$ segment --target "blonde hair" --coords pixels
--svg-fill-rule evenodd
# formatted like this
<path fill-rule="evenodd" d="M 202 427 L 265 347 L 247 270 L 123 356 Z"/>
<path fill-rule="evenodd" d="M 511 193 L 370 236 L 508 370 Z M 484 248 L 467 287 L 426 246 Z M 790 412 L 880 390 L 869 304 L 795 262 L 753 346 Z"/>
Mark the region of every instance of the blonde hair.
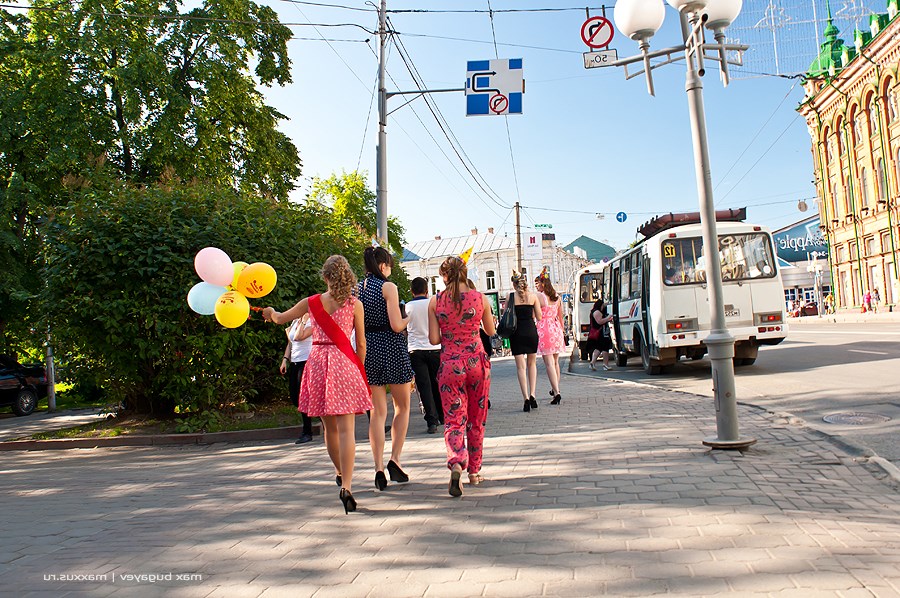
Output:
<path fill-rule="evenodd" d="M 520 297 L 524 301 L 527 296 L 526 294 L 528 289 L 528 282 L 526 277 L 515 270 L 513 270 L 511 280 L 514 290 Z"/>
<path fill-rule="evenodd" d="M 456 256 L 450 256 L 443 262 L 439 268 L 439 275 L 447 277 L 447 289 L 450 293 L 451 300 L 456 304 L 458 311 L 461 311 L 461 300 L 460 285 L 466 285 L 468 288 L 467 275 L 467 267 L 464 261 L 460 258 Z"/>
<path fill-rule="evenodd" d="M 320 273 L 322 278 L 328 286 L 331 293 L 332 297 L 339 305 L 343 305 L 350 296 L 357 283 L 357 279 L 345 257 L 341 255 L 332 255 L 324 263 Z"/>

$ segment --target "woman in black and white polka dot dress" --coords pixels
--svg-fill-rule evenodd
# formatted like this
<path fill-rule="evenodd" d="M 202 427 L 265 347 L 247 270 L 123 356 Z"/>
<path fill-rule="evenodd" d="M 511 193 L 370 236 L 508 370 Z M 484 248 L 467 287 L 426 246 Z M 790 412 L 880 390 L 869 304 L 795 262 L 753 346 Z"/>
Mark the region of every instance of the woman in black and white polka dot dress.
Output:
<path fill-rule="evenodd" d="M 409 357 L 406 335 L 402 334 L 408 324 L 408 318 L 403 317 L 400 308 L 398 291 L 395 284 L 387 280 L 392 270 L 393 258 L 386 249 L 379 247 L 370 247 L 365 249 L 364 258 L 366 276 L 359 284 L 358 296 L 364 307 L 367 351 L 365 365 L 374 407 L 370 416 L 369 436 L 376 471 L 375 484 L 380 491 L 387 487 L 387 479 L 384 472 L 385 425 L 387 414 L 387 390 L 389 386 L 394 406 L 394 416 L 391 427 L 391 457 L 386 467 L 391 481 L 406 482 L 410 479 L 401 468 L 400 458 L 408 428 L 410 409 L 411 382 L 414 376 Z"/>

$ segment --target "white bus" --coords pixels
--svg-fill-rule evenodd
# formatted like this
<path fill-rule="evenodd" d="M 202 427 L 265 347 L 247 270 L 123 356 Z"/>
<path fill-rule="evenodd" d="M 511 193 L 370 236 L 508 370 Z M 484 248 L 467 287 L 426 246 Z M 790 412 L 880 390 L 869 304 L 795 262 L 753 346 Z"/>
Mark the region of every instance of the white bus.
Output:
<path fill-rule="evenodd" d="M 599 299 L 604 285 L 604 264 L 592 264 L 576 272 L 573 283 L 571 324 L 572 338 L 578 347 L 581 360 L 587 360 L 591 357 L 587 354 L 586 347 L 587 337 L 589 330 L 589 319 L 590 311 L 595 301 Z"/>
<path fill-rule="evenodd" d="M 616 364 L 623 367 L 630 356 L 639 356 L 648 374 L 658 374 L 682 357 L 699 360 L 708 352 L 704 342 L 710 331 L 710 313 L 704 261 L 705 257 L 699 214 L 670 214 L 655 218 L 639 229 L 646 238 L 636 246 L 617 256 L 605 265 L 603 275 L 603 292 L 614 318 L 612 326 Z M 746 211 L 742 209 L 717 211 L 717 222 L 718 256 L 721 264 L 726 326 L 735 339 L 734 364 L 738 366 L 753 365 L 760 345 L 774 345 L 783 341 L 787 332 L 784 309 L 784 293 L 770 232 L 760 226 L 743 223 Z"/>

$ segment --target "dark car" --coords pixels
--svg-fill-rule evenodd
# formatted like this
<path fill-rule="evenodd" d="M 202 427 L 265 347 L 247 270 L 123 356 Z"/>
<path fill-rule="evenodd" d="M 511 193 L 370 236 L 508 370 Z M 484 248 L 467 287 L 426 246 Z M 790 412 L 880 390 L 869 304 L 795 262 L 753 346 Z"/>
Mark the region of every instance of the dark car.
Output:
<path fill-rule="evenodd" d="M 20 365 L 17 360 L 7 355 L 0 355 L 0 406 L 11 406 L 14 413 L 19 416 L 30 415 L 36 408 L 39 400 L 46 397 L 48 384 L 44 367 L 40 365 Z"/>

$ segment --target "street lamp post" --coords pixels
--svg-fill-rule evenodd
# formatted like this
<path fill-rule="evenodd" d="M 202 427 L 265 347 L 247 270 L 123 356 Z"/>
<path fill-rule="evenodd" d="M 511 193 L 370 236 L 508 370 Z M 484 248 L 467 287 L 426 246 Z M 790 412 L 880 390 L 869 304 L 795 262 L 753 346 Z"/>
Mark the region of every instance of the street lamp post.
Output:
<path fill-rule="evenodd" d="M 734 338 L 726 327 L 720 260 L 713 258 L 718 252 L 718 240 L 711 180 L 701 77 L 705 74 L 704 60 L 719 63 L 723 84 L 728 85 L 728 52 L 743 52 L 748 46 L 726 44 L 724 31 L 740 13 L 743 0 L 665 0 L 668 4 L 679 11 L 684 44 L 650 52 L 649 40 L 661 27 L 665 14 L 665 7 L 661 0 L 617 0 L 614 11 L 614 18 L 619 31 L 639 43 L 640 54 L 614 62 L 613 66 L 623 66 L 627 80 L 644 73 L 649 93 L 654 96 L 652 69 L 683 59 L 687 67 L 686 84 L 693 142 L 695 170 L 698 190 L 703 243 L 710 258 L 706 260 L 711 329 L 705 341 L 711 362 L 716 414 L 717 437 L 703 439 L 703 444 L 718 449 L 743 449 L 755 443 L 755 439 L 739 436 L 734 371 Z M 713 31 L 717 43 L 706 44 L 704 27 Z M 628 66 L 637 63 L 642 64 L 643 70 L 629 74 Z M 665 57 L 663 61 L 653 64 L 650 59 Z"/>

